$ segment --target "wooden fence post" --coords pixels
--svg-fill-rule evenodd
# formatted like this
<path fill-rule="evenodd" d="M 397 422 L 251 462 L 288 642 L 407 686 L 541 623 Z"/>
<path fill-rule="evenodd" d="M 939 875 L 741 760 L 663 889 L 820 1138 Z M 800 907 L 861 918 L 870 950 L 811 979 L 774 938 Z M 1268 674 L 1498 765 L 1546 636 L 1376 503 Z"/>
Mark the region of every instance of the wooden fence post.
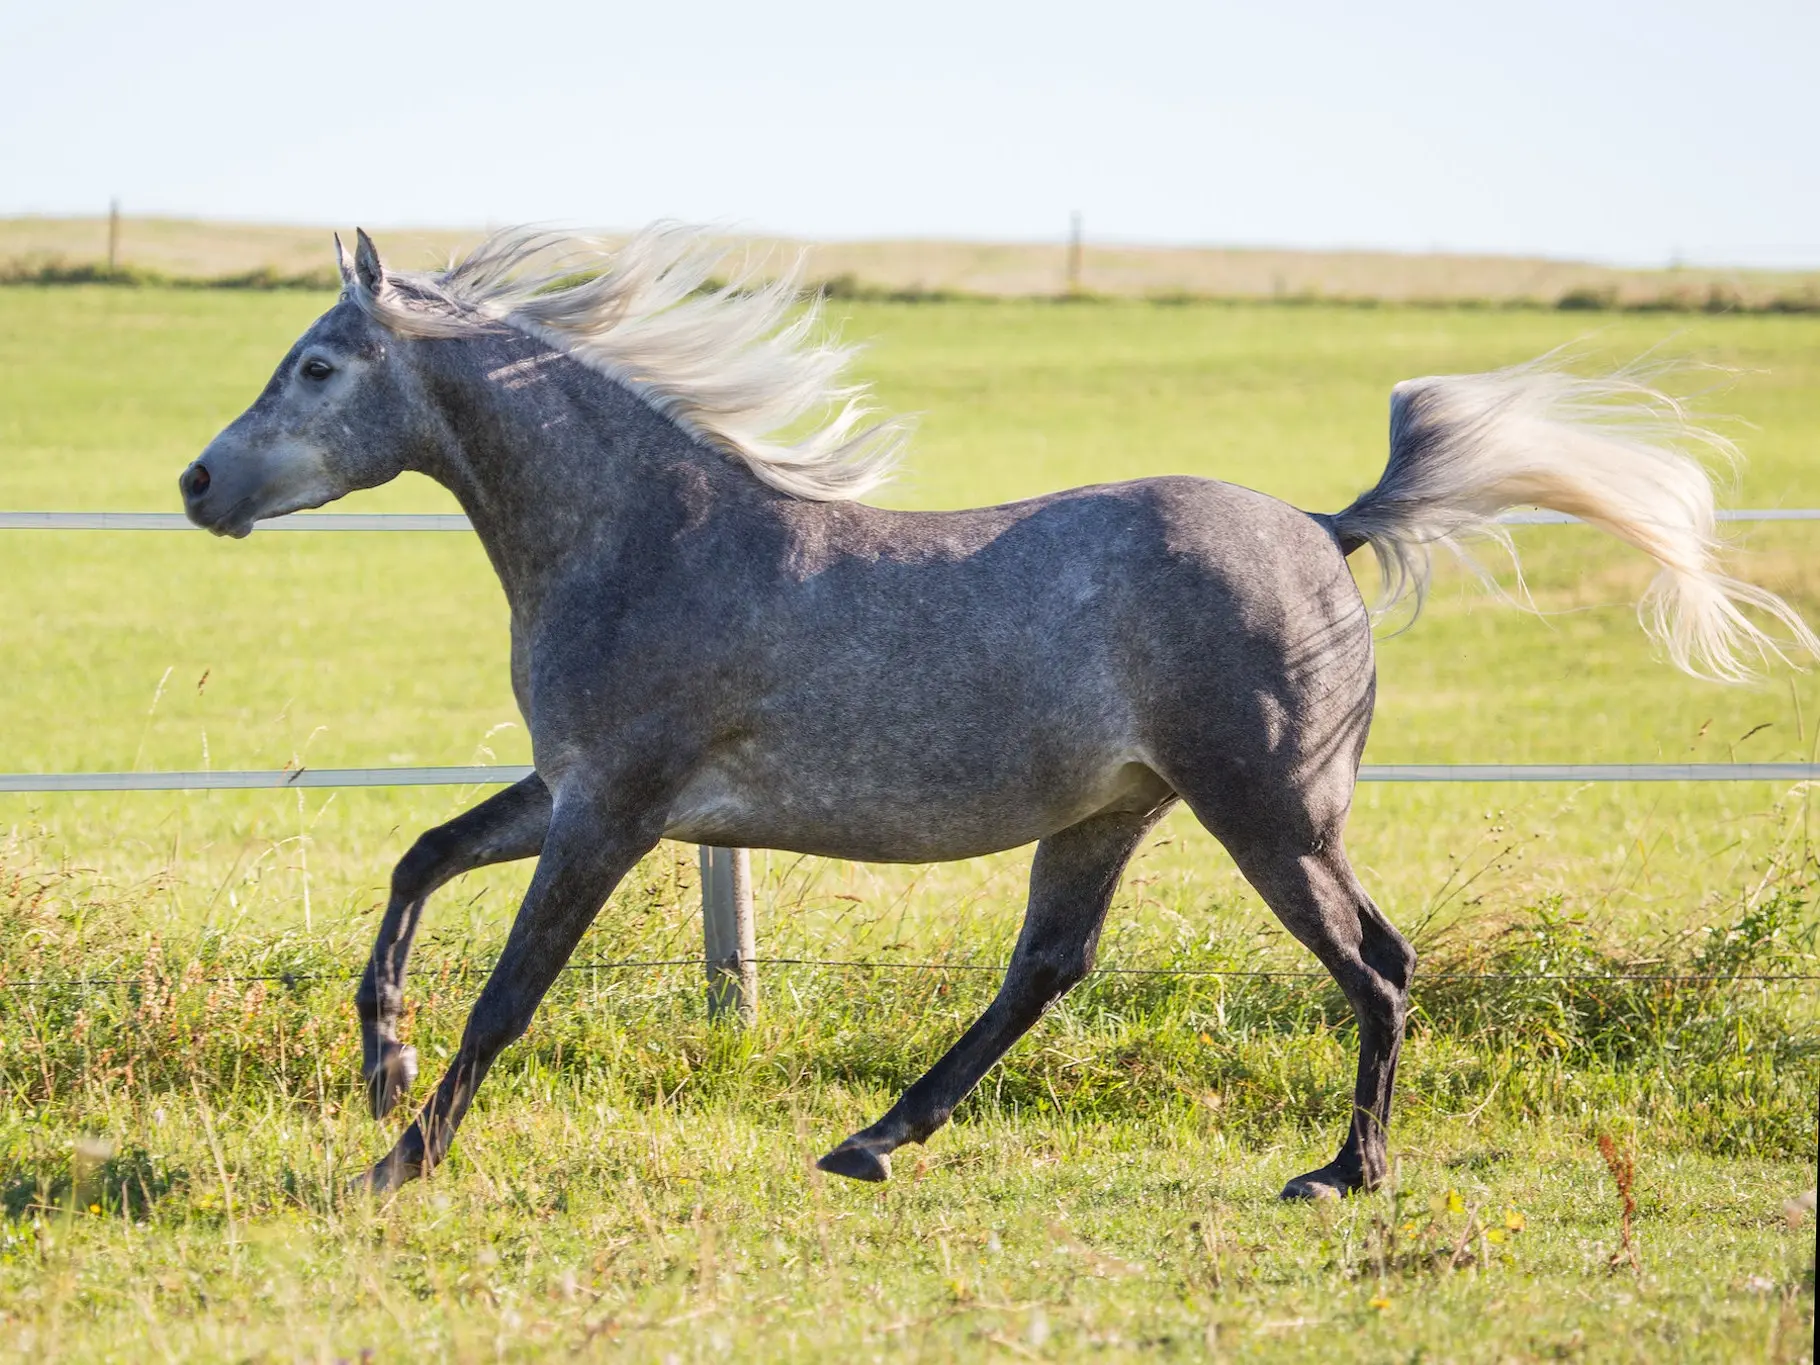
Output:
<path fill-rule="evenodd" d="M 711 1019 L 731 1016 L 736 1023 L 749 1024 L 756 1018 L 758 995 L 755 931 L 749 850 L 703 846 L 699 849 L 708 1009 Z"/>
<path fill-rule="evenodd" d="M 1066 265 L 1066 287 L 1069 295 L 1079 295 L 1082 290 L 1082 281 L 1084 250 L 1082 214 L 1076 210 L 1071 216 L 1070 231 Z"/>

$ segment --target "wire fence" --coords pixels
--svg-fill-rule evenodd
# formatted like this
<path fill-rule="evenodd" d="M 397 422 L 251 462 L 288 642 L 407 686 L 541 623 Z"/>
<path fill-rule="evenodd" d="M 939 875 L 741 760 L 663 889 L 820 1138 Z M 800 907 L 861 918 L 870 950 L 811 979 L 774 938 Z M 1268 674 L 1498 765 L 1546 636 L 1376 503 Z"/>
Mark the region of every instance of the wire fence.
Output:
<path fill-rule="evenodd" d="M 1605 972 L 1448 971 L 1417 975 L 1416 986 L 1461 982 L 1526 981 L 1592 984 L 1638 982 L 1669 986 L 1820 982 L 1820 973 L 1760 972 L 1714 973 L 1638 970 Z M 357 981 L 364 973 L 351 971 L 239 973 L 189 978 L 109 977 L 0 981 L 0 991 L 84 991 L 146 986 L 161 980 L 196 986 L 280 984 L 288 989 L 307 984 Z M 806 968 L 876 972 L 914 972 L 1005 975 L 1010 963 L 864 960 L 758 956 L 749 960 L 757 967 Z M 1324 969 L 1165 966 L 1095 966 L 1088 977 L 1154 977 L 1326 981 L 1332 979 Z M 682 958 L 589 960 L 569 963 L 559 969 L 563 974 L 701 967 L 700 957 Z M 458 964 L 421 964 L 413 970 L 418 976 L 471 978 L 489 975 L 493 964 L 462 963 Z"/>

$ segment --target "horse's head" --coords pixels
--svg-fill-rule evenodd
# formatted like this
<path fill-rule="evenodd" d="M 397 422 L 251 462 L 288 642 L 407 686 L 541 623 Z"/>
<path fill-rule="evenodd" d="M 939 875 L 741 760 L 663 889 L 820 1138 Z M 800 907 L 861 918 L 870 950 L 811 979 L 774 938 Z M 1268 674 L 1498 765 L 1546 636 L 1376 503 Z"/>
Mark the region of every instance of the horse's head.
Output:
<path fill-rule="evenodd" d="M 281 362 L 262 393 L 243 414 L 218 435 L 178 479 L 187 515 L 194 523 L 219 535 L 245 537 L 259 520 L 325 504 L 356 489 L 377 486 L 398 475 L 431 437 L 431 420 L 400 360 L 399 340 L 356 303 L 357 291 L 374 298 L 387 288 L 385 269 L 369 237 L 360 231 L 352 261 L 336 241 L 344 291 L 338 303 L 310 327 Z"/>

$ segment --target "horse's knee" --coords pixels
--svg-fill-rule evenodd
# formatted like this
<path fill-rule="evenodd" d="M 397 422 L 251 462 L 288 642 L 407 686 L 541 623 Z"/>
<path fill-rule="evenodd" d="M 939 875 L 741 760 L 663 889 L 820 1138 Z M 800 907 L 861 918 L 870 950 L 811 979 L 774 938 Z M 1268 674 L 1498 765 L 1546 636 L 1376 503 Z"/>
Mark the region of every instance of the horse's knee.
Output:
<path fill-rule="evenodd" d="M 446 827 L 438 827 L 422 833 L 394 867 L 391 884 L 393 897 L 405 903 L 421 899 L 433 890 L 438 874 L 448 855 L 448 839 Z"/>

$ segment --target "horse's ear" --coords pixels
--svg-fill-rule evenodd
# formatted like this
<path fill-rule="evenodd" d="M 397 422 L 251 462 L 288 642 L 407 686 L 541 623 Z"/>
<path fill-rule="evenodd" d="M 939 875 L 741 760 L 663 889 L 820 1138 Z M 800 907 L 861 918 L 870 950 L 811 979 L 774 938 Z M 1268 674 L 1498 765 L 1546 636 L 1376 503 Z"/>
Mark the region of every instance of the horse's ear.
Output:
<path fill-rule="evenodd" d="M 360 287 L 371 295 L 378 296 L 385 286 L 385 268 L 371 239 L 363 229 L 357 228 L 354 270 L 356 279 Z"/>
<path fill-rule="evenodd" d="M 347 251 L 338 232 L 333 235 L 338 268 L 344 288 L 353 288 L 355 284 L 355 263 Z"/>

